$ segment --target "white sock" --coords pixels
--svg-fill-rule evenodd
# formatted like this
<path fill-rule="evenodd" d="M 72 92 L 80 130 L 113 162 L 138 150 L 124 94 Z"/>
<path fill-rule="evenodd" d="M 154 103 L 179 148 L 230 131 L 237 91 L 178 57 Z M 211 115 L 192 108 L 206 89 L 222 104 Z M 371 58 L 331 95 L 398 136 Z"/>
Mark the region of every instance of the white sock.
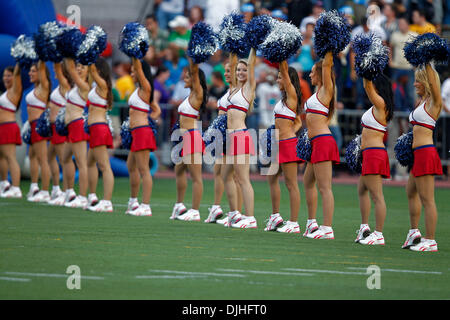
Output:
<path fill-rule="evenodd" d="M 360 227 L 361 230 L 362 228 L 367 226 L 368 227 L 370 226 L 367 224 L 361 224 Z"/>
<path fill-rule="evenodd" d="M 149 204 L 145 204 L 143 202 L 140 206 L 142 207 L 140 208 L 146 209 L 150 209 L 150 205 Z"/>
<path fill-rule="evenodd" d="M 49 191 L 47 190 L 41 190 L 41 192 L 45 195 L 49 195 Z"/>
<path fill-rule="evenodd" d="M 10 190 L 14 192 L 16 191 L 20 191 L 20 188 L 15 186 L 12 186 L 11 185 Z"/>
<path fill-rule="evenodd" d="M 307 225 L 310 225 L 312 223 L 317 223 L 316 220 L 317 219 L 308 219 L 307 221 Z"/>
<path fill-rule="evenodd" d="M 39 183 L 31 183 L 30 185 L 30 189 L 36 188 L 39 189 L 38 184 Z"/>
<path fill-rule="evenodd" d="M 271 216 L 275 216 L 280 214 L 278 212 L 276 213 L 272 213 Z"/>
<path fill-rule="evenodd" d="M 374 233 L 375 235 L 379 237 L 383 237 L 383 233 L 375 230 Z"/>
<path fill-rule="evenodd" d="M 72 189 L 66 189 L 65 193 L 66 191 L 66 194 L 68 194 L 74 193 L 74 190 Z"/>
<path fill-rule="evenodd" d="M 83 201 L 87 201 L 87 198 L 85 196 L 79 195 L 79 199 Z"/>

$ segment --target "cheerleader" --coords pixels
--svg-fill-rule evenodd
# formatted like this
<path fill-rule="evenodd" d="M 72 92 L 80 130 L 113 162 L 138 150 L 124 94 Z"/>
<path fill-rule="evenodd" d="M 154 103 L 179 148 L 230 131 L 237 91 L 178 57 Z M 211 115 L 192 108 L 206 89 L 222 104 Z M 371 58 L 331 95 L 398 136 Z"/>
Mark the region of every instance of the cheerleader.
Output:
<path fill-rule="evenodd" d="M 216 162 L 214 166 L 214 205 L 209 209 L 209 213 L 208 218 L 203 222 L 208 223 L 212 223 L 225 224 L 228 220 L 228 216 L 222 219 L 218 219 L 223 216 L 223 212 L 220 205 L 221 201 L 224 191 L 224 184 L 221 173 L 223 166 L 223 156 L 220 151 L 216 151 Z M 225 75 L 225 80 L 229 85 L 230 87 L 223 97 L 220 98 L 217 103 L 218 111 L 218 116 L 224 115 L 227 113 L 227 109 L 230 104 L 228 100 L 229 94 L 236 82 L 234 78 L 232 81 L 231 75 L 230 64 L 226 62 L 224 77 Z M 238 202 L 237 207 L 240 212 L 242 205 L 242 195 L 239 184 L 237 184 L 235 175 L 234 178 L 237 190 L 237 200 Z M 225 142 L 226 137 L 223 137 L 223 142 Z"/>
<path fill-rule="evenodd" d="M 48 153 L 49 164 L 51 172 L 53 187 L 52 186 L 51 199 L 48 204 L 55 205 L 63 205 L 66 197 L 66 192 L 68 189 L 66 175 L 74 176 L 75 172 L 75 167 L 73 161 L 68 162 L 66 165 L 62 162 L 64 151 L 66 145 L 67 137 L 59 135 L 57 132 L 55 123 L 57 115 L 62 108 L 64 108 L 67 102 L 66 98 L 67 94 L 71 88 L 71 84 L 66 70 L 61 62 L 54 63 L 54 71 L 59 84 L 51 93 L 48 105 L 50 112 L 50 119 L 52 134 L 50 141 Z M 59 186 L 60 172 L 59 164 L 56 158 L 57 156 L 62 167 L 63 175 L 63 191 L 62 193 Z"/>
<path fill-rule="evenodd" d="M 305 102 L 306 122 L 308 130 L 308 135 L 311 141 L 311 158 L 306 167 L 304 175 L 304 182 L 308 211 L 308 218 L 304 235 L 309 238 L 320 239 L 334 239 L 334 233 L 332 227 L 332 222 L 334 210 L 334 198 L 332 190 L 332 164 L 340 163 L 339 151 L 336 142 L 331 134 L 328 124 L 334 112 L 335 96 L 335 78 L 333 70 L 333 57 L 331 51 L 325 53 L 325 57 L 314 65 L 311 71 L 310 76 L 312 85 L 317 86 L 317 91 Z M 319 227 L 316 221 L 316 216 L 318 197 L 316 183 L 322 198 L 323 216 L 323 224 Z"/>
<path fill-rule="evenodd" d="M 283 97 L 274 107 L 275 121 L 275 129 L 279 131 L 278 162 L 281 167 L 276 174 L 267 176 L 271 192 L 272 208 L 272 213 L 264 230 L 288 233 L 300 233 L 300 228 L 297 221 L 300 208 L 300 194 L 298 186 L 297 176 L 298 164 L 305 162 L 297 156 L 296 147 L 297 142 L 296 133 L 301 127 L 300 112 L 301 114 L 301 96 L 300 85 L 297 71 L 293 68 L 288 66 L 287 61 L 282 61 L 279 66 L 278 84 Z M 281 193 L 279 183 L 279 177 L 282 170 L 290 200 L 290 220 L 285 222 L 283 226 L 278 227 L 284 222 L 279 212 Z"/>
<path fill-rule="evenodd" d="M 64 150 L 63 161 L 63 166 L 69 165 L 74 155 L 79 174 L 79 195 L 73 198 L 73 200 L 67 199 L 64 205 L 67 207 L 86 209 L 89 205 L 87 197 L 88 181 L 87 158 L 87 143 L 89 136 L 84 129 L 84 122 L 83 113 L 91 86 L 88 76 L 89 76 L 88 66 L 80 64 L 76 64 L 72 58 L 65 58 L 64 61 L 68 73 L 71 80 L 74 84 L 73 88 L 68 92 L 65 117 L 65 123 L 67 124 L 68 134 L 67 145 Z M 66 196 L 74 194 L 73 187 L 75 177 L 68 173 L 67 178 L 67 187 Z"/>
<path fill-rule="evenodd" d="M 383 193 L 382 184 L 382 179 L 390 179 L 390 167 L 389 160 L 385 145 L 387 138 L 387 124 L 392 119 L 394 105 L 391 81 L 381 73 L 375 80 L 371 81 L 364 78 L 363 81 L 366 93 L 373 106 L 364 113 L 361 119 L 362 126 L 363 126 L 361 138 L 362 162 L 362 171 L 358 185 L 358 192 L 362 221 L 355 242 L 367 245 L 384 245 L 385 241 L 382 233 L 386 214 L 386 206 Z M 371 207 L 371 198 L 374 203 L 376 224 L 374 232 L 372 234 L 368 223 Z"/>
<path fill-rule="evenodd" d="M 256 52 L 253 47 L 250 51 L 248 62 L 244 60 L 238 60 L 235 53 L 230 54 L 230 66 L 232 80 L 235 76 L 237 80 L 237 85 L 230 94 L 228 98 L 230 104 L 227 113 L 227 131 L 229 135 L 227 138 L 227 148 L 226 161 L 223 167 L 222 176 L 225 186 L 230 208 L 227 226 L 238 228 L 257 228 L 257 222 L 254 216 L 254 192 L 251 184 L 249 175 L 250 169 L 250 155 L 255 155 L 255 150 L 252 138 L 246 127 L 245 120 L 248 112 L 251 111 L 255 95 L 256 81 L 254 73 L 256 58 Z M 237 192 L 236 185 L 234 181 L 234 173 L 241 188 L 246 215 L 242 215 L 238 210 L 237 205 Z"/>
<path fill-rule="evenodd" d="M 21 71 L 18 63 L 13 67 L 6 67 L 3 73 L 3 81 L 6 91 L 0 97 L 0 168 L 1 180 L 0 185 L 2 198 L 21 198 L 22 194 L 20 187 L 20 168 L 16 158 L 16 146 L 22 144 L 20 129 L 16 122 L 16 112 L 22 96 L 22 92 Z M 11 185 L 7 179 L 8 168 L 11 176 Z"/>
<path fill-rule="evenodd" d="M 145 62 L 143 63 L 138 59 L 132 57 L 132 75 L 134 82 L 139 84 L 128 100 L 129 109 L 129 121 L 132 138 L 132 142 L 127 161 L 127 166 L 129 171 L 131 196 L 128 203 L 128 209 L 125 213 L 136 216 L 151 216 L 152 212 L 150 206 L 150 201 L 153 183 L 149 167 L 149 156 L 150 152 L 156 150 L 156 140 L 152 129 L 149 124 L 148 114 L 150 113 L 150 117 L 155 120 L 159 117 L 161 111 L 158 105 L 152 101 L 152 82 L 150 68 Z M 142 202 L 140 205 L 137 199 L 139 193 L 140 183 L 142 178 Z"/>
<path fill-rule="evenodd" d="M 48 155 L 47 144 L 48 138 L 41 137 L 36 131 L 36 127 L 40 116 L 46 109 L 50 94 L 51 84 L 49 71 L 44 61 L 40 61 L 36 64 L 33 64 L 30 68 L 29 75 L 30 81 L 34 86 L 33 90 L 28 93 L 25 98 L 27 106 L 28 119 L 31 129 L 31 143 L 29 151 L 30 169 L 31 183 L 29 192 L 27 196 L 28 201 L 35 202 L 48 202 L 50 199 L 49 191 L 50 173 L 50 169 L 48 161 Z M 42 190 L 39 190 L 38 183 L 39 171 L 41 175 Z"/>
<path fill-rule="evenodd" d="M 176 182 L 177 192 L 177 201 L 173 209 L 170 219 L 176 219 L 186 221 L 200 221 L 200 216 L 199 209 L 203 191 L 202 170 L 202 156 L 204 149 L 204 143 L 200 132 L 201 128 L 198 128 L 198 120 L 200 115 L 200 111 L 205 107 L 207 99 L 207 88 L 206 79 L 203 71 L 199 68 L 198 64 L 193 63 L 192 59 L 189 56 L 189 70 L 184 76 L 185 87 L 190 89 L 190 94 L 178 107 L 180 129 L 183 136 L 183 142 L 181 154 L 182 160 L 175 165 Z M 192 208 L 187 210 L 183 203 L 185 194 L 187 187 L 187 182 L 186 171 L 189 171 L 192 181 Z"/>
<path fill-rule="evenodd" d="M 441 112 L 443 106 L 440 91 L 440 84 L 439 75 L 429 62 L 423 67 L 418 68 L 415 72 L 415 82 L 414 84 L 417 94 L 420 98 L 418 105 L 410 115 L 409 120 L 413 127 L 413 142 L 414 162 L 411 170 L 406 188 L 409 203 L 410 221 L 410 229 L 402 248 L 408 248 L 414 251 L 439 251 L 435 239 L 435 233 L 437 221 L 437 211 L 434 196 L 434 176 L 443 174 L 441 163 L 439 156 L 433 143 L 433 132 L 438 118 Z M 424 207 L 426 232 L 425 237 L 422 236 L 418 228 L 420 219 L 422 206 Z"/>
<path fill-rule="evenodd" d="M 106 117 L 107 110 L 110 110 L 112 106 L 112 85 L 110 68 L 107 63 L 103 58 L 99 58 L 96 63 L 89 66 L 89 73 L 96 85 L 92 87 L 88 95 L 88 104 L 89 108 L 88 119 L 88 125 L 90 138 L 89 143 L 89 148 L 87 160 L 89 188 L 92 195 L 91 198 L 96 200 L 95 192 L 98 180 L 98 168 L 102 172 L 103 182 L 103 199 L 96 203 L 89 203 L 88 210 L 96 212 L 113 212 L 113 207 L 111 201 L 114 184 L 114 176 L 111 168 L 107 149 L 113 148 L 113 139 Z"/>

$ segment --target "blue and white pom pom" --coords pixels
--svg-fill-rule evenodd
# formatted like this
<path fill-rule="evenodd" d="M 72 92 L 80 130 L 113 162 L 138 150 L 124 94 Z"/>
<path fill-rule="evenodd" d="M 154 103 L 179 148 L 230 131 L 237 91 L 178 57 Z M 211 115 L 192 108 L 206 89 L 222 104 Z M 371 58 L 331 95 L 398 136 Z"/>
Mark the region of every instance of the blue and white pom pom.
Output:
<path fill-rule="evenodd" d="M 90 65 L 96 62 L 101 53 L 106 49 L 107 41 L 107 36 L 104 30 L 99 26 L 91 26 L 87 31 L 81 44 L 77 52 L 77 61 L 84 65 Z"/>
<path fill-rule="evenodd" d="M 65 107 L 64 107 L 60 109 L 56 117 L 55 122 L 55 129 L 58 134 L 59 135 L 63 136 L 67 136 L 68 134 L 68 130 L 67 126 L 65 122 Z"/>
<path fill-rule="evenodd" d="M 265 162 L 267 162 L 271 159 L 272 155 L 272 142 L 275 141 L 275 125 L 272 125 L 266 129 L 262 134 L 260 141 L 262 143 L 266 142 L 266 146 L 262 145 L 260 149 L 260 155 L 261 159 Z"/>
<path fill-rule="evenodd" d="M 149 116 L 148 115 L 148 120 L 150 128 L 151 128 L 155 138 L 156 138 L 158 130 L 158 126 L 155 120 L 154 120 Z"/>
<path fill-rule="evenodd" d="M 342 51 L 350 43 L 351 37 L 351 28 L 346 18 L 335 10 L 331 10 L 322 13 L 316 22 L 314 33 L 314 49 L 316 53 L 320 58 L 324 58 L 327 52 L 331 51 L 335 55 Z"/>
<path fill-rule="evenodd" d="M 62 61 L 63 57 L 59 51 L 57 45 L 57 39 L 62 32 L 62 28 L 60 24 L 55 21 L 51 21 L 43 24 L 39 26 L 38 33 L 34 34 L 35 48 L 38 55 L 41 60 L 45 61 L 58 62 Z"/>
<path fill-rule="evenodd" d="M 427 33 L 420 35 L 410 41 L 406 43 L 403 49 L 405 58 L 409 63 L 415 67 L 420 67 L 432 62 L 434 63 L 447 64 L 450 58 L 450 48 L 449 43 L 445 39 L 441 38 L 435 33 Z"/>
<path fill-rule="evenodd" d="M 211 154 L 214 156 L 216 155 L 215 152 L 217 150 L 223 150 L 224 154 L 226 150 L 227 124 L 227 116 L 228 115 L 224 114 L 219 116 L 213 120 L 208 128 L 203 135 L 203 139 L 205 143 L 205 147 L 213 143 L 217 144 L 216 137 L 219 132 L 222 136 L 222 149 L 220 149 L 220 145 L 216 145 L 215 148 Z"/>
<path fill-rule="evenodd" d="M 413 132 L 411 131 L 409 132 L 401 135 L 397 140 L 394 148 L 395 156 L 397 160 L 402 166 L 411 168 L 414 162 L 414 155 L 412 147 L 413 139 Z"/>
<path fill-rule="evenodd" d="M 36 132 L 42 137 L 46 137 L 44 138 L 50 137 L 52 136 L 52 132 L 50 120 L 50 110 L 48 107 L 41 115 L 38 119 L 37 121 L 36 128 Z"/>
<path fill-rule="evenodd" d="M 203 22 L 199 22 L 193 26 L 190 40 L 188 45 L 187 54 L 192 60 L 196 64 L 202 63 L 206 61 L 217 51 L 218 47 L 218 39 L 212 28 L 207 24 Z"/>
<path fill-rule="evenodd" d="M 247 25 L 244 20 L 244 16 L 235 11 L 224 17 L 220 27 L 218 35 L 220 47 L 226 52 L 234 53 L 240 57 L 246 58 L 249 54 L 251 48 L 249 43 L 246 38 Z"/>
<path fill-rule="evenodd" d="M 22 139 L 26 144 L 31 145 L 31 127 L 29 121 L 27 120 L 23 125 L 21 131 L 21 135 Z"/>
<path fill-rule="evenodd" d="M 276 20 L 272 22 L 273 26 L 272 31 L 267 36 L 263 43 L 258 47 L 265 58 L 271 62 L 280 62 L 289 59 L 292 55 L 296 54 L 302 45 L 303 37 L 299 29 L 295 26 L 289 23 Z"/>
<path fill-rule="evenodd" d="M 81 31 L 77 27 L 73 26 L 65 26 L 61 28 L 61 32 L 57 38 L 56 42 L 58 50 L 63 57 L 71 58 L 75 59 L 79 48 L 83 40 L 83 35 Z"/>
<path fill-rule="evenodd" d="M 357 135 L 354 139 L 351 140 L 346 149 L 345 156 L 347 165 L 354 173 L 361 174 L 362 170 L 362 160 L 361 139 L 361 135 Z"/>
<path fill-rule="evenodd" d="M 266 39 L 273 29 L 276 21 L 278 21 L 268 15 L 260 15 L 252 18 L 250 22 L 247 25 L 246 40 L 249 44 L 251 48 L 257 49 Z"/>
<path fill-rule="evenodd" d="M 389 61 L 389 51 L 388 47 L 384 46 L 381 39 L 371 32 L 367 35 L 361 34 L 356 37 L 353 43 L 353 49 L 355 53 L 355 69 L 358 76 L 365 78 L 371 81 L 375 80 L 383 71 L 386 67 Z"/>
<path fill-rule="evenodd" d="M 37 62 L 39 58 L 36 52 L 35 47 L 35 41 L 31 38 L 24 35 L 20 35 L 12 45 L 10 52 L 12 57 L 19 63 L 20 67 L 25 69 L 29 69 L 33 63 Z"/>
<path fill-rule="evenodd" d="M 124 149 L 128 149 L 128 151 L 131 147 L 132 139 L 131 131 L 129 125 L 129 118 L 128 118 L 122 123 L 121 128 L 120 134 L 121 138 L 121 144 Z"/>
<path fill-rule="evenodd" d="M 119 45 L 120 50 L 130 57 L 133 57 L 137 59 L 142 59 L 145 55 L 148 50 L 149 46 L 149 39 L 148 32 L 144 26 L 136 22 L 130 22 L 125 25 L 120 34 Z"/>
<path fill-rule="evenodd" d="M 306 129 L 302 129 L 299 134 L 297 142 L 297 148 L 296 146 L 297 152 L 297 156 L 301 159 L 306 161 L 310 161 L 311 157 L 311 142 L 308 136 L 308 130 Z"/>

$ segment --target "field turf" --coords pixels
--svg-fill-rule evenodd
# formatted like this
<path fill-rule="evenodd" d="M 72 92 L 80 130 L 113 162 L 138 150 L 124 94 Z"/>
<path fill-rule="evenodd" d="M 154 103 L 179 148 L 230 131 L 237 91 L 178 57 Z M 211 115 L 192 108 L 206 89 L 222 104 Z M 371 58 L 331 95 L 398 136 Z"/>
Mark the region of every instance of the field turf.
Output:
<path fill-rule="evenodd" d="M 386 186 L 384 190 L 388 210 L 384 233 L 386 246 L 368 247 L 353 243 L 360 223 L 356 186 L 333 185 L 336 204 L 334 223 L 335 240 L 311 240 L 298 235 L 264 232 L 264 222 L 271 210 L 268 184 L 263 182 L 252 182 L 255 192 L 255 214 L 258 221 L 258 230 L 229 229 L 219 225 L 200 222 L 185 222 L 169 220 L 175 197 L 175 181 L 171 179 L 155 179 L 151 205 L 153 217 L 132 217 L 124 214 L 129 194 L 128 179 L 116 179 L 113 200 L 116 212 L 108 214 L 29 203 L 25 199 L 17 200 L 0 199 L 0 299 L 100 299 L 229 300 L 368 299 L 450 299 L 450 212 L 449 189 L 436 189 L 436 200 L 439 214 L 437 231 L 438 253 L 418 253 L 400 249 L 409 228 L 408 208 L 404 188 Z M 79 266 L 81 274 L 81 290 L 69 290 L 67 268 L 72 265 Z M 205 181 L 201 212 L 202 222 L 207 216 L 207 209 L 213 199 L 213 181 Z M 366 271 L 371 264 L 380 267 L 380 289 L 369 289 L 367 283 L 369 276 Z M 286 188 L 282 185 L 282 216 L 288 219 L 289 205 Z M 302 204 L 299 219 L 302 234 L 306 223 L 306 207 L 302 185 Z M 29 184 L 26 180 L 21 187 L 25 194 L 28 190 Z M 188 188 L 186 204 L 190 203 L 191 189 Z M 323 221 L 319 202 L 318 222 Z M 423 214 L 420 229 L 425 232 Z M 225 196 L 222 207 L 227 208 Z M 373 212 L 370 225 L 374 227 Z"/>

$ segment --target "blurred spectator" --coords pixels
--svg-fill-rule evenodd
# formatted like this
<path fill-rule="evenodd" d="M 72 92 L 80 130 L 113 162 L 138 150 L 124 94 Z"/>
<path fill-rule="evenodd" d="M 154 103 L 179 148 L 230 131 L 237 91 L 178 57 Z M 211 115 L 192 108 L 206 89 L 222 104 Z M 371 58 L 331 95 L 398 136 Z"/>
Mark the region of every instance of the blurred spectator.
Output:
<path fill-rule="evenodd" d="M 391 53 L 391 57 L 390 66 L 392 70 L 392 80 L 401 90 L 394 95 L 400 100 L 396 101 L 396 106 L 401 108 L 399 109 L 403 111 L 408 111 L 413 107 L 415 98 L 414 79 L 414 72 L 413 68 L 405 58 L 403 52 L 404 44 L 417 34 L 411 31 L 410 30 L 408 20 L 403 17 L 398 20 L 398 24 L 399 30 L 392 33 L 390 41 Z M 400 94 L 403 90 L 404 96 L 404 101 L 405 105 L 403 106 Z"/>
<path fill-rule="evenodd" d="M 169 77 L 170 77 L 170 73 L 168 69 L 164 66 L 161 66 L 156 73 L 155 76 L 153 84 L 154 94 L 154 99 L 157 103 L 162 104 L 167 104 L 169 101 L 171 95 L 165 84 Z"/>
<path fill-rule="evenodd" d="M 189 28 L 189 19 L 181 15 L 179 15 L 169 22 L 169 26 L 172 30 L 168 38 L 169 46 L 170 47 L 178 49 L 180 56 L 184 57 L 188 46 L 191 34 L 191 30 L 187 28 Z"/>
<path fill-rule="evenodd" d="M 382 25 L 381 26 L 386 33 L 387 37 L 387 40 L 390 41 L 390 38 L 393 32 L 398 31 L 398 22 L 396 18 L 395 12 L 391 4 L 385 4 L 383 8 L 383 13 L 386 18 L 384 22 L 380 24 Z"/>
<path fill-rule="evenodd" d="M 397 17 L 406 16 L 408 11 L 405 5 L 403 0 L 394 0 L 392 4 L 393 10 L 394 10 Z"/>
<path fill-rule="evenodd" d="M 239 0 L 207 0 L 207 3 L 205 11 L 205 22 L 211 25 L 214 30 L 217 30 L 222 21 L 223 17 L 228 14 L 235 10 L 239 10 Z"/>
<path fill-rule="evenodd" d="M 228 87 L 225 82 L 222 75 L 219 71 L 215 71 L 212 73 L 211 80 L 211 85 L 209 89 L 209 98 L 207 106 L 208 108 L 213 110 L 216 111 L 217 107 L 217 103 L 220 98 L 227 92 L 228 88 Z"/>
<path fill-rule="evenodd" d="M 297 62 L 302 66 L 302 70 L 304 74 L 304 78 L 303 79 L 307 81 L 307 83 L 311 86 L 309 75 L 310 71 L 311 71 L 316 59 L 316 55 L 313 46 L 313 37 L 315 24 L 313 22 L 309 22 L 305 27 L 305 32 L 303 32 L 303 40 L 301 48 L 299 53 L 295 60 Z"/>
<path fill-rule="evenodd" d="M 315 1 L 317 2 L 313 5 L 311 14 L 306 17 L 302 19 L 300 26 L 300 30 L 303 34 L 306 30 L 306 26 L 309 22 L 315 25 L 317 20 L 320 15 L 324 10 L 322 1 Z"/>
<path fill-rule="evenodd" d="M 171 121 L 165 121 L 170 123 L 170 127 L 171 129 L 178 118 L 178 114 L 177 110 L 179 105 L 182 103 L 185 98 L 189 96 L 190 92 L 190 89 L 185 87 L 185 83 L 184 80 L 185 76 L 188 71 L 188 67 L 184 67 L 178 80 L 175 85 L 172 96 L 169 101 L 169 103 L 173 108 L 167 112 L 170 112 L 170 116 L 166 117 Z"/>
<path fill-rule="evenodd" d="M 192 26 L 201 21 L 204 21 L 204 14 L 203 9 L 199 6 L 196 5 L 196 6 L 191 7 L 189 10 L 189 20 L 190 28 L 192 28 Z"/>
<path fill-rule="evenodd" d="M 155 50 L 154 54 L 160 59 L 164 54 L 164 50 L 168 47 L 168 38 L 169 34 L 167 30 L 160 29 L 157 19 L 155 15 L 148 15 L 146 18 L 146 28 L 149 34 L 149 43 Z"/>
<path fill-rule="evenodd" d="M 166 30 L 168 26 L 169 21 L 173 20 L 177 16 L 182 15 L 184 10 L 184 0 L 155 0 L 155 5 L 158 5 L 156 12 L 156 15 L 161 29 Z"/>
<path fill-rule="evenodd" d="M 173 90 L 174 86 L 179 80 L 182 73 L 183 68 L 189 64 L 186 58 L 179 56 L 179 50 L 174 47 L 170 46 L 166 51 L 165 58 L 163 63 L 165 67 L 169 70 L 170 76 L 166 82 L 166 86 L 171 90 Z"/>
<path fill-rule="evenodd" d="M 443 83 L 441 89 L 441 94 L 443 101 L 444 105 L 443 112 L 449 114 L 450 114 L 450 73 L 449 73 L 447 78 Z M 450 124 L 449 122 L 448 125 Z M 450 130 L 450 125 L 449 128 Z"/>
<path fill-rule="evenodd" d="M 412 20 L 413 24 L 410 25 L 410 30 L 420 35 L 426 33 L 430 32 L 434 33 L 436 32 L 436 28 L 434 25 L 427 21 L 424 12 L 420 10 L 416 9 L 417 10 L 412 11 Z"/>
<path fill-rule="evenodd" d="M 242 5 L 240 9 L 241 12 L 244 16 L 244 21 L 247 23 L 252 19 L 255 13 L 255 8 L 253 4 L 250 3 L 246 3 Z"/>
<path fill-rule="evenodd" d="M 278 72 L 276 68 L 267 67 L 264 73 L 262 82 L 257 86 L 256 93 L 256 98 L 258 102 L 259 118 L 259 128 L 264 129 L 270 127 L 274 122 L 274 117 L 273 110 L 276 104 L 281 98 L 281 92 L 277 83 Z"/>
<path fill-rule="evenodd" d="M 381 24 L 385 22 L 386 18 L 381 12 L 381 10 L 376 1 L 370 1 L 366 13 L 367 19 L 367 23 L 370 29 L 371 29 L 375 26 L 381 28 Z"/>
<path fill-rule="evenodd" d="M 116 62 L 113 66 L 113 71 L 116 76 L 115 87 L 119 94 L 119 98 L 122 100 L 127 100 L 128 98 L 135 89 L 135 85 L 131 76 L 131 64 L 127 62 Z"/>
<path fill-rule="evenodd" d="M 288 21 L 291 21 L 293 25 L 300 26 L 302 20 L 312 12 L 312 1 L 310 0 L 292 0 L 288 2 L 287 1 L 288 15 Z"/>
<path fill-rule="evenodd" d="M 282 21 L 286 21 L 287 19 L 288 18 L 286 14 L 285 15 L 281 9 L 276 9 L 271 12 L 271 16 L 275 19 Z"/>
<path fill-rule="evenodd" d="M 444 10 L 443 15 L 443 19 L 442 23 L 445 25 L 450 25 L 450 0 L 444 0 L 443 6 Z"/>

